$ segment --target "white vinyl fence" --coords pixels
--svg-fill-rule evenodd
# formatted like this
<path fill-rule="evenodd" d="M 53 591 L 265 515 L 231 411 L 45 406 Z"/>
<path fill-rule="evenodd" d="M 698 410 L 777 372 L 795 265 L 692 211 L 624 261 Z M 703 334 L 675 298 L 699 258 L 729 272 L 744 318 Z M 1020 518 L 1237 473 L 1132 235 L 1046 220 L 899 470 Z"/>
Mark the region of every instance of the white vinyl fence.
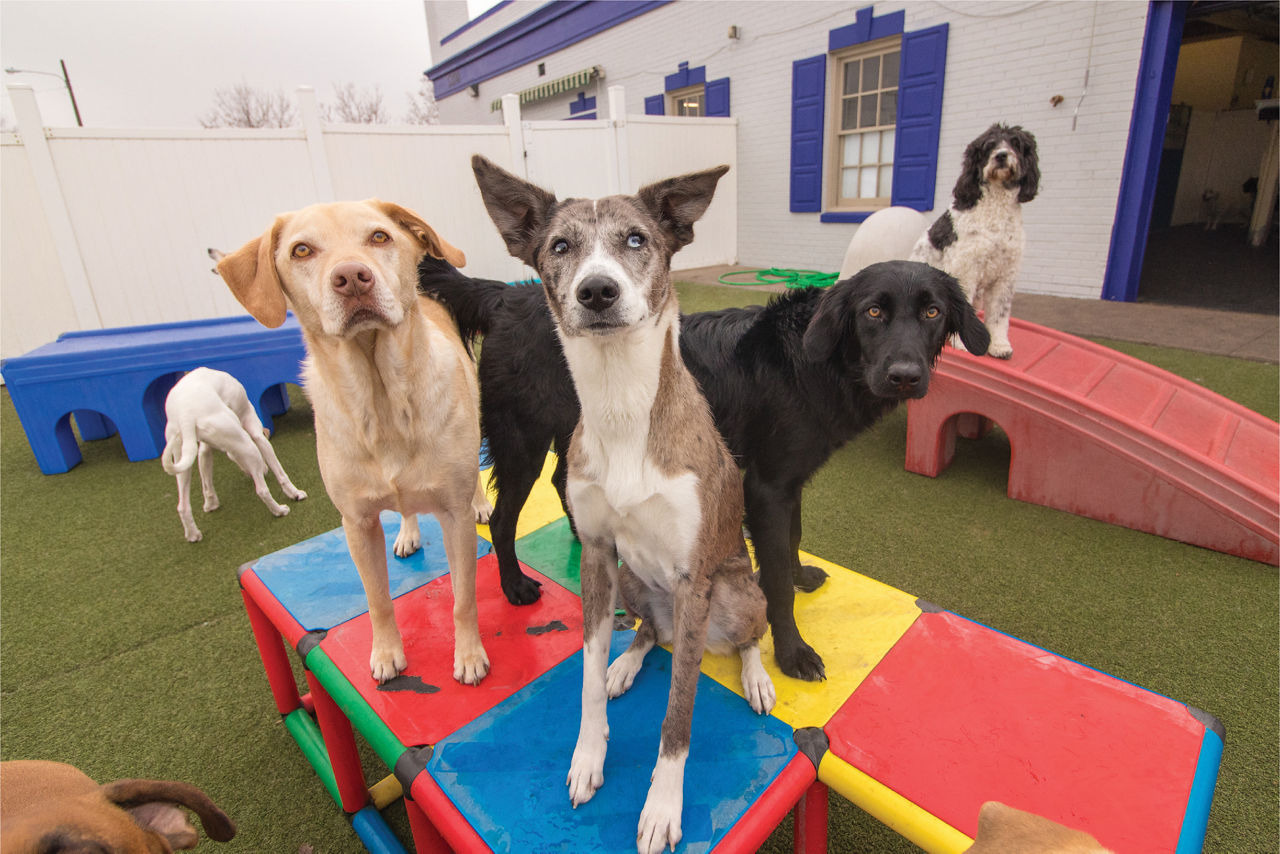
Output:
<path fill-rule="evenodd" d="M 321 126 L 312 90 L 298 91 L 303 127 L 278 130 L 113 130 L 43 127 L 31 89 L 15 86 L 9 89 L 18 119 L 18 133 L 0 135 L 0 358 L 22 354 L 68 331 L 191 320 L 244 313 L 212 268 L 208 247 L 231 251 L 268 228 L 277 213 L 332 199 L 382 198 L 415 210 L 446 239 L 466 252 L 470 274 L 511 281 L 534 273 L 509 256 L 483 206 L 470 169 L 470 157 L 476 153 L 563 196 L 593 197 L 635 190 L 653 180 L 726 163 L 735 168 L 721 181 L 713 204 L 696 228 L 697 240 L 674 258 L 678 270 L 737 261 L 736 119 L 625 116 L 622 88 L 610 89 L 608 120 L 523 123 L 516 96 L 505 97 L 503 126 Z"/>

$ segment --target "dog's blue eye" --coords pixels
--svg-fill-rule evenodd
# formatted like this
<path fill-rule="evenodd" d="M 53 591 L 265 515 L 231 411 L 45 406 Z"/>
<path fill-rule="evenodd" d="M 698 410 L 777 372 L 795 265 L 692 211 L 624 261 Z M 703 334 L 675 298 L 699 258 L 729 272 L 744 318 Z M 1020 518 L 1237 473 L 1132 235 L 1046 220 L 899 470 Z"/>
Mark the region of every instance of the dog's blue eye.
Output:
<path fill-rule="evenodd" d="M 552 247 L 552 251 L 557 254 L 563 254 L 569 250 L 569 243 L 562 239 L 555 241 Z"/>
<path fill-rule="evenodd" d="M 633 233 L 627 237 L 627 246 L 633 249 L 637 249 L 644 245 L 645 239 L 642 235 Z"/>

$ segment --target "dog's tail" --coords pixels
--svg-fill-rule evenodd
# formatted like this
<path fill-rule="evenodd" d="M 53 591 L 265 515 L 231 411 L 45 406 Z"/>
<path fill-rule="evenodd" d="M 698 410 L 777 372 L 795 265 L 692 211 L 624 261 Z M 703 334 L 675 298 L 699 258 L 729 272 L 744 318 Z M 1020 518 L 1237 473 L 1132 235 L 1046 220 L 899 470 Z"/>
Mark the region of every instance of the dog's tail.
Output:
<path fill-rule="evenodd" d="M 189 470 L 195 462 L 198 454 L 199 443 L 195 436 L 194 425 L 183 425 L 183 429 L 177 430 L 168 440 L 161 456 L 161 463 L 166 473 L 173 475 Z"/>
<path fill-rule="evenodd" d="M 512 288 L 504 282 L 473 278 L 461 273 L 447 262 L 426 254 L 419 266 L 418 291 L 442 303 L 453 316 L 459 327 L 460 335 L 464 341 L 471 342 L 479 335 L 488 334 L 491 320 L 502 306 Z"/>

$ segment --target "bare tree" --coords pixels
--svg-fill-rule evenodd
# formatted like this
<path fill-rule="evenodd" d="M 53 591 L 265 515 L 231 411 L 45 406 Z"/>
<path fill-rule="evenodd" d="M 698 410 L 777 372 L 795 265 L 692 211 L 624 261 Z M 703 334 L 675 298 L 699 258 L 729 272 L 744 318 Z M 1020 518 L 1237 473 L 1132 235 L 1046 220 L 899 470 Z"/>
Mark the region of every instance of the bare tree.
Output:
<path fill-rule="evenodd" d="M 213 109 L 199 120 L 204 128 L 233 127 L 241 128 L 288 127 L 297 123 L 297 108 L 282 91 L 278 90 L 274 93 L 261 91 L 243 82 L 228 89 L 215 89 Z"/>
<path fill-rule="evenodd" d="M 335 100 L 333 104 L 321 104 L 320 111 L 325 121 L 332 123 L 363 124 L 378 124 L 387 123 L 389 119 L 383 104 L 383 97 L 379 86 L 375 85 L 371 89 L 359 90 L 354 83 L 334 84 Z"/>
<path fill-rule="evenodd" d="M 405 121 L 410 124 L 432 125 L 440 123 L 440 117 L 439 108 L 434 95 L 434 83 L 424 75 L 421 82 L 417 93 L 411 93 L 407 95 L 410 105 Z"/>

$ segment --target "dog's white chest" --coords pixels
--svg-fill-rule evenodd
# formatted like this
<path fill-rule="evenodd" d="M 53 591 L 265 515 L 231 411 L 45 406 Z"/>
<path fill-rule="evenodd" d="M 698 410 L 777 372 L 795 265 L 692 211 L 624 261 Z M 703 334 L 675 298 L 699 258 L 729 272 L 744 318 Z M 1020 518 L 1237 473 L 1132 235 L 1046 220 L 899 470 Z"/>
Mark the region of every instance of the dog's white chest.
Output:
<path fill-rule="evenodd" d="M 671 476 L 658 470 L 643 454 L 643 449 L 619 448 L 615 443 L 603 443 L 614 447 L 593 449 L 588 470 L 570 476 L 567 488 L 576 523 L 581 533 L 612 539 L 621 558 L 636 576 L 652 587 L 670 591 L 677 577 L 688 567 L 701 521 L 697 476 L 691 472 Z"/>

